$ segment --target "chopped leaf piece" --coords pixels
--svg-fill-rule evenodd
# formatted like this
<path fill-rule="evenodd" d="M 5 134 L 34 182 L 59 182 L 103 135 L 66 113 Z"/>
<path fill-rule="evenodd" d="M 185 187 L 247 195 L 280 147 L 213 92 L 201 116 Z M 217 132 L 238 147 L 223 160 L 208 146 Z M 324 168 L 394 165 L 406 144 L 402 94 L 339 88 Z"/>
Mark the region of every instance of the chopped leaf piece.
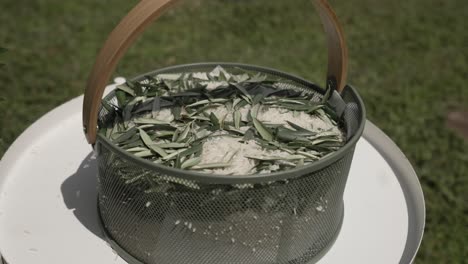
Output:
<path fill-rule="evenodd" d="M 241 114 L 239 110 L 237 110 L 232 114 L 235 116 L 233 116 L 235 128 L 238 129 L 240 128 L 241 118 Z"/>
<path fill-rule="evenodd" d="M 135 91 L 126 84 L 120 84 L 122 85 L 118 85 L 117 88 L 119 90 L 125 92 L 130 95 L 134 97 L 136 96 L 136 95 Z"/>
<path fill-rule="evenodd" d="M 257 131 L 258 131 L 262 138 L 268 141 L 272 141 L 273 140 L 273 136 L 263 124 L 259 121 L 256 118 L 252 117 L 253 123 Z"/>
<path fill-rule="evenodd" d="M 201 157 L 193 157 L 195 158 L 191 158 L 187 160 L 182 163 L 181 168 L 184 169 L 192 167 L 199 164 L 201 161 Z"/>
<path fill-rule="evenodd" d="M 218 119 L 214 113 L 211 113 L 209 117 L 214 129 L 219 129 L 220 127 L 220 123 Z"/>
<path fill-rule="evenodd" d="M 192 167 L 192 169 L 200 170 L 203 169 L 216 169 L 225 168 L 231 166 L 231 163 L 209 163 L 205 164 L 202 164 Z"/>
<path fill-rule="evenodd" d="M 147 147 L 160 155 L 160 156 L 165 157 L 168 155 L 163 149 L 159 147 L 153 142 L 149 136 L 144 130 L 140 129 L 139 130 L 140 136 L 143 142 Z"/>

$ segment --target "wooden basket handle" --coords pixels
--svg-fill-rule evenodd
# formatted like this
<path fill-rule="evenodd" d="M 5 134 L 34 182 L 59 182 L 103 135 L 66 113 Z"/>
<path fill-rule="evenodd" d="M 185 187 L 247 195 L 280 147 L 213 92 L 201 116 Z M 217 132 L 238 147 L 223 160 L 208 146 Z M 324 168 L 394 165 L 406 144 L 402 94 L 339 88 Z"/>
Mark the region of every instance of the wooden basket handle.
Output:
<path fill-rule="evenodd" d="M 178 0 L 141 0 L 127 15 L 117 26 L 111 33 L 101 49 L 88 79 L 87 85 L 84 96 L 83 109 L 83 126 L 87 141 L 91 144 L 95 144 L 97 133 L 97 128 L 98 114 L 104 90 L 108 83 L 118 63 L 127 50 L 142 33 L 148 25 L 167 11 Z M 326 0 L 312 0 L 314 5 L 318 12 L 327 35 L 328 53 L 328 63 L 327 86 L 331 85 L 332 87 L 341 92 L 346 83 L 347 67 L 347 49 L 342 29 L 337 19 L 336 15 Z"/>

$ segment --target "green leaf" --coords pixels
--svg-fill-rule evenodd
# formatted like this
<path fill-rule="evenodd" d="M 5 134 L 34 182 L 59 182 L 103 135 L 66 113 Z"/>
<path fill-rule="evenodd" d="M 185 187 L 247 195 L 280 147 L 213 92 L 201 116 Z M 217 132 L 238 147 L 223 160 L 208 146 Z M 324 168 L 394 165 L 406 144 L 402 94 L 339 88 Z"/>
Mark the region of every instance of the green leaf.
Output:
<path fill-rule="evenodd" d="M 295 104 L 302 105 L 306 105 L 306 103 L 300 101 L 288 99 L 279 99 L 279 102 L 282 102 Z"/>
<path fill-rule="evenodd" d="M 197 145 L 192 145 L 192 147 L 187 149 L 179 154 L 182 156 L 189 156 L 193 154 L 201 153 L 202 151 L 202 144 L 195 144 Z"/>
<path fill-rule="evenodd" d="M 257 104 L 253 106 L 252 107 L 250 111 L 251 115 L 253 118 L 257 118 L 258 114 L 259 111 L 261 106 L 260 104 Z"/>
<path fill-rule="evenodd" d="M 223 130 L 225 127 L 225 120 L 227 116 L 227 114 L 226 114 L 219 120 L 220 128 L 221 129 Z"/>
<path fill-rule="evenodd" d="M 119 90 L 118 89 L 115 93 L 117 99 L 118 105 L 120 108 L 124 108 L 127 103 L 127 97 L 125 93 L 125 92 Z"/>
<path fill-rule="evenodd" d="M 315 132 L 313 132 L 298 125 L 290 121 L 287 121 L 288 124 L 297 131 L 299 132 L 303 132 L 307 134 L 308 133 L 312 136 L 318 134 Z"/>
<path fill-rule="evenodd" d="M 254 117 L 252 117 L 253 123 L 257 131 L 258 131 L 262 138 L 268 141 L 272 141 L 273 140 L 273 136 L 263 124 L 258 120 Z"/>
<path fill-rule="evenodd" d="M 180 120 L 181 114 L 181 110 L 183 109 L 179 106 L 174 106 L 171 110 L 175 120 Z"/>
<path fill-rule="evenodd" d="M 216 98 L 212 99 L 208 99 L 202 100 L 192 104 L 185 106 L 189 108 L 196 106 L 203 105 L 211 103 L 223 103 L 227 101 L 228 101 L 228 99 L 222 98 Z"/>
<path fill-rule="evenodd" d="M 301 151 L 297 151 L 296 153 L 312 159 L 314 160 L 318 160 L 319 158 L 319 157 L 310 153 Z"/>
<path fill-rule="evenodd" d="M 228 126 L 224 128 L 227 129 L 225 130 L 232 132 L 233 132 L 240 135 L 244 136 L 245 134 L 246 133 L 241 130 L 234 128 L 236 127 L 230 126 Z"/>
<path fill-rule="evenodd" d="M 161 107 L 161 98 L 159 97 L 155 97 L 153 101 L 152 108 L 152 117 L 155 118 L 156 118 L 158 111 L 160 111 Z"/>
<path fill-rule="evenodd" d="M 231 112 L 233 109 L 233 103 L 229 101 L 227 101 L 224 105 L 227 111 L 227 112 Z"/>
<path fill-rule="evenodd" d="M 137 97 L 138 96 L 143 96 L 143 88 L 140 82 L 135 81 L 135 82 L 127 80 L 126 85 L 133 90 Z"/>
<path fill-rule="evenodd" d="M 336 125 L 340 119 L 340 118 L 334 110 L 330 106 L 326 105 L 322 108 L 324 112 L 325 113 L 326 113 L 328 118 L 332 120 L 333 125 Z"/>
<path fill-rule="evenodd" d="M 159 147 L 164 149 L 169 148 L 183 148 L 187 147 L 187 144 L 185 143 L 179 143 L 173 142 L 175 143 L 156 143 L 155 145 Z"/>
<path fill-rule="evenodd" d="M 180 131 L 177 129 L 173 134 L 172 138 L 172 142 L 176 142 L 176 141 L 179 136 Z"/>
<path fill-rule="evenodd" d="M 195 111 L 190 114 L 190 116 L 191 116 L 203 113 L 208 109 L 215 108 L 219 107 L 219 104 L 210 104 L 199 108 Z M 191 110 L 189 109 L 191 108 L 186 108 L 187 111 Z"/>
<path fill-rule="evenodd" d="M 325 104 L 328 100 L 330 97 L 332 92 L 332 88 L 331 87 L 327 87 L 326 91 L 321 101 L 322 104 Z"/>
<path fill-rule="evenodd" d="M 247 130 L 244 135 L 243 140 L 246 141 L 253 140 L 255 138 L 255 134 L 253 128 L 251 128 Z"/>
<path fill-rule="evenodd" d="M 154 156 L 154 153 L 152 151 L 148 150 L 140 152 L 133 154 L 138 157 L 145 158 L 149 157 Z"/>
<path fill-rule="evenodd" d="M 231 163 L 209 163 L 205 164 L 202 164 L 192 167 L 192 169 L 200 170 L 205 169 L 217 169 L 229 167 L 231 166 Z"/>
<path fill-rule="evenodd" d="M 233 101 L 232 106 L 234 109 L 239 109 L 239 107 L 236 108 L 237 105 L 239 105 L 237 104 L 243 100 L 239 98 L 235 98 Z"/>
<path fill-rule="evenodd" d="M 263 100 L 265 96 L 263 95 L 265 94 L 263 94 L 259 93 L 261 94 L 256 94 L 252 100 L 252 104 L 256 105 L 257 104 L 261 103 Z"/>
<path fill-rule="evenodd" d="M 308 138 L 304 137 L 302 133 L 300 132 L 294 131 L 284 128 L 280 128 L 278 129 L 277 130 L 276 137 L 282 141 L 291 142 L 310 142 L 310 140 Z"/>
<path fill-rule="evenodd" d="M 197 120 L 210 121 L 210 119 L 206 117 L 202 116 L 192 116 L 188 118 L 192 120 Z"/>
<path fill-rule="evenodd" d="M 151 118 L 138 118 L 133 120 L 133 122 L 137 124 L 143 124 L 160 125 L 167 125 L 171 123 L 166 121 L 160 120 L 159 120 Z"/>
<path fill-rule="evenodd" d="M 212 112 L 211 112 L 209 117 L 212 124 L 214 128 L 215 129 L 219 129 L 220 127 L 220 123 L 218 119 L 214 113 Z"/>
<path fill-rule="evenodd" d="M 117 89 L 126 93 L 134 97 L 136 96 L 136 95 L 135 91 L 126 84 L 122 84 L 117 86 Z"/>
<path fill-rule="evenodd" d="M 237 151 L 232 152 L 232 153 L 228 159 L 227 158 L 229 164 L 230 163 L 231 163 L 234 157 L 240 150 L 240 149 L 235 150 Z M 226 155 L 228 154 L 227 152 Z"/>
<path fill-rule="evenodd" d="M 164 157 L 168 156 L 168 154 L 163 149 L 159 147 L 155 144 L 154 143 L 149 136 L 144 130 L 140 129 L 139 130 L 140 136 L 143 142 L 147 147 L 161 156 Z"/>
<path fill-rule="evenodd" d="M 313 141 L 312 142 L 313 145 L 318 145 L 324 143 L 339 143 L 341 144 L 339 139 L 337 138 L 319 138 L 321 139 L 317 139 Z"/>
<path fill-rule="evenodd" d="M 177 168 L 181 168 L 181 156 L 179 155 L 177 155 L 174 167 Z"/>
<path fill-rule="evenodd" d="M 307 113 L 310 114 L 315 113 L 313 112 L 320 111 L 323 107 L 324 109 L 324 105 L 316 105 L 312 107 L 308 109 L 307 108 Z"/>
<path fill-rule="evenodd" d="M 180 154 L 187 150 L 185 147 L 184 149 L 180 149 L 174 152 L 163 157 L 163 160 L 170 160 L 176 157 Z"/>
<path fill-rule="evenodd" d="M 244 99 L 240 99 L 242 100 L 237 104 L 236 108 L 239 109 L 243 108 L 244 106 L 249 105 L 249 102 Z"/>
<path fill-rule="evenodd" d="M 163 80 L 163 82 L 169 90 L 171 92 L 177 91 L 179 87 L 179 82 L 177 81 Z"/>
<path fill-rule="evenodd" d="M 252 99 L 251 96 L 244 87 L 240 84 L 233 84 L 233 86 L 239 90 L 246 98 L 243 98 L 250 103 L 252 103 Z"/>
<path fill-rule="evenodd" d="M 180 142 L 184 141 L 187 137 L 191 129 L 191 123 L 190 123 L 186 125 L 185 129 L 181 132 L 176 141 L 176 142 Z"/>
<path fill-rule="evenodd" d="M 174 133 L 176 132 L 172 131 L 158 130 L 160 131 L 156 131 L 154 135 L 159 138 L 170 136 L 174 135 Z"/>
<path fill-rule="evenodd" d="M 140 147 L 134 147 L 132 148 L 126 149 L 126 151 L 131 152 L 141 152 L 150 150 L 148 148 Z"/>
<path fill-rule="evenodd" d="M 114 142 L 116 144 L 123 142 L 129 139 L 135 135 L 136 135 L 137 131 L 138 130 L 134 127 L 132 127 L 132 128 L 128 130 L 123 134 L 117 138 Z"/>
<path fill-rule="evenodd" d="M 236 129 L 239 129 L 240 128 L 241 118 L 241 114 L 239 110 L 236 110 L 233 114 L 234 125 Z"/>
<path fill-rule="evenodd" d="M 182 163 L 181 168 L 184 169 L 192 167 L 199 164 L 201 161 L 201 157 L 193 157 L 195 158 L 191 158 L 187 160 Z"/>

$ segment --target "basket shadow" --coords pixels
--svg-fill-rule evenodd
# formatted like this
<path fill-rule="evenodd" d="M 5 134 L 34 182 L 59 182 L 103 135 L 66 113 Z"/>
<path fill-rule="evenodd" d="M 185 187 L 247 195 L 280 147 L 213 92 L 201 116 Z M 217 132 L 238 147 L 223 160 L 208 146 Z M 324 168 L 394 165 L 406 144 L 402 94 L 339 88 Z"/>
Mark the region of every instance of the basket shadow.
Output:
<path fill-rule="evenodd" d="M 69 210 L 73 210 L 73 213 L 82 225 L 92 233 L 98 237 L 104 239 L 104 235 L 100 226 L 97 205 L 97 162 L 93 153 L 89 153 L 81 163 L 76 172 L 67 178 L 61 185 L 61 190 L 65 205 L 66 205 Z"/>

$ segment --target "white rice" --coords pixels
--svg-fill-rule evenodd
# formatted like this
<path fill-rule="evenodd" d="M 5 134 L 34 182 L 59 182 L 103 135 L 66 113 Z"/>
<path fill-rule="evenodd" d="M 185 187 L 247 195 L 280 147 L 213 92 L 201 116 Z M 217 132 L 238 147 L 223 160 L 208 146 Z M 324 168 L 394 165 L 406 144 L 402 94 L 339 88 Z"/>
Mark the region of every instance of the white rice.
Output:
<path fill-rule="evenodd" d="M 202 152 L 200 165 L 214 163 L 223 163 L 230 162 L 231 166 L 224 168 L 208 170 L 204 171 L 224 175 L 242 175 L 260 173 L 268 173 L 276 171 L 280 169 L 276 163 L 268 168 L 258 172 L 256 168 L 257 162 L 247 156 L 259 157 L 284 157 L 292 155 L 285 151 L 264 149 L 253 140 L 242 142 L 242 138 L 236 138 L 228 135 L 224 136 L 228 132 L 220 131 L 213 134 L 218 136 L 210 138 L 204 143 Z M 314 132 L 322 132 L 327 131 L 331 134 L 334 134 L 343 137 L 343 134 L 337 126 L 333 124 L 326 115 L 311 115 L 301 111 L 296 112 L 281 108 L 277 108 L 268 106 L 262 106 L 257 113 L 257 119 L 266 124 L 272 124 L 283 125 L 289 129 L 293 129 L 287 121 Z M 220 106 L 208 109 L 205 112 L 209 114 L 213 113 L 220 120 L 224 120 L 227 122 L 233 122 L 233 109 L 228 110 L 225 105 L 218 105 Z M 152 118 L 168 122 L 174 121 L 174 117 L 170 108 L 165 108 L 151 114 Z M 249 113 L 252 108 L 250 104 L 239 109 L 242 121 L 247 121 Z M 244 132 L 251 128 L 248 126 L 243 126 L 238 129 Z"/>
<path fill-rule="evenodd" d="M 231 160 L 231 166 L 220 169 L 206 170 L 217 174 L 228 175 L 241 175 L 252 174 L 257 171 L 253 168 L 257 165 L 254 160 L 247 158 L 247 156 L 259 157 L 264 156 L 270 156 L 283 157 L 291 155 L 285 151 L 271 150 L 265 150 L 253 140 L 242 143 L 240 138 L 235 138 L 228 136 L 220 136 L 209 139 L 204 143 L 203 148 L 201 164 L 212 163 L 223 163 Z M 269 171 L 263 171 L 264 174 L 279 169 L 278 165 L 274 166 L 271 166 Z"/>
<path fill-rule="evenodd" d="M 288 128 L 293 129 L 287 122 L 288 121 L 311 131 L 317 132 L 328 131 L 340 134 L 341 132 L 337 126 L 331 124 L 331 122 L 324 120 L 317 116 L 298 111 L 296 114 L 292 111 L 286 109 L 262 106 L 259 111 L 257 117 L 258 120 L 267 124 L 281 124 Z M 228 122 L 233 122 L 233 111 L 228 111 L 224 105 L 222 105 L 205 111 L 209 114 L 213 113 L 219 120 L 223 119 Z M 239 109 L 242 121 L 247 121 L 247 117 L 251 108 L 250 104 Z"/>
<path fill-rule="evenodd" d="M 228 136 L 218 136 L 207 140 L 204 144 L 201 164 L 214 163 L 226 163 L 231 158 L 231 166 L 221 169 L 206 170 L 207 171 L 223 175 L 241 175 L 259 173 L 269 173 L 279 169 L 278 165 L 271 166 L 269 170 L 255 171 L 256 162 L 246 157 L 247 156 L 261 157 L 262 156 L 270 156 L 283 157 L 291 155 L 285 151 L 275 150 L 265 150 L 254 141 L 242 142 L 242 138 L 235 138 Z M 289 110 L 264 106 L 259 111 L 257 118 L 261 121 L 268 124 L 281 124 L 286 127 L 291 128 L 286 121 L 289 121 L 304 128 L 315 132 L 328 131 L 333 134 L 342 135 L 342 133 L 337 126 L 333 125 L 329 120 L 323 120 L 319 117 L 302 112 L 298 112 L 295 116 L 294 112 Z M 229 122 L 233 120 L 233 111 L 228 111 L 225 106 L 221 106 L 207 110 L 207 112 L 215 114 L 219 120 L 224 119 Z M 242 120 L 246 120 L 251 106 L 248 105 L 240 109 Z M 240 130 L 245 131 L 250 127 L 240 127 Z"/>

